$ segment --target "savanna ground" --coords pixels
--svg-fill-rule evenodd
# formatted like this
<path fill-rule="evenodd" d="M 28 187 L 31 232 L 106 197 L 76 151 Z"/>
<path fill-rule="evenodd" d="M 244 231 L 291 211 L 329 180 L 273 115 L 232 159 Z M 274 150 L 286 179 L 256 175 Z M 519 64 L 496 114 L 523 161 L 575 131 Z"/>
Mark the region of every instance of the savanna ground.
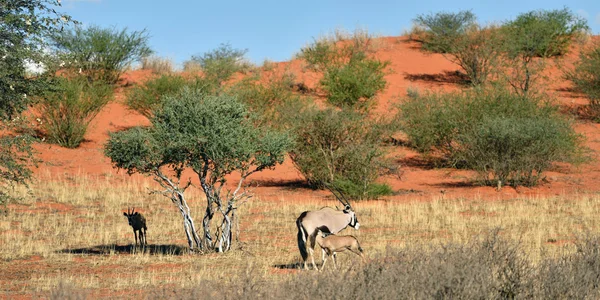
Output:
<path fill-rule="evenodd" d="M 82 146 L 75 150 L 47 144 L 35 145 L 42 162 L 36 170 L 36 178 L 30 189 L 16 189 L 22 198 L 8 205 L 6 213 L 0 217 L 0 297 L 13 299 L 69 295 L 85 297 L 162 298 L 172 296 L 169 291 L 192 290 L 199 286 L 210 286 L 217 291 L 219 285 L 255 277 L 275 284 L 303 272 L 299 268 L 300 257 L 297 249 L 295 220 L 302 211 L 339 204 L 329 193 L 306 188 L 290 162 L 252 177 L 254 197 L 240 208 L 239 241 L 229 253 L 188 254 L 180 215 L 168 199 L 147 192 L 157 186 L 151 179 L 138 176 L 130 177 L 111 168 L 109 161 L 101 152 L 109 133 L 149 122 L 144 117 L 126 109 L 123 103 L 123 91 L 119 90 L 115 99 L 94 120 Z M 472 173 L 462 170 L 433 168 L 415 152 L 401 146 L 390 146 L 394 158 L 401 167 L 401 177 L 384 177 L 397 194 L 378 200 L 352 202 L 362 226 L 358 232 L 348 228 L 343 233 L 356 235 L 367 255 L 369 264 L 381 259 L 381 255 L 392 249 L 401 249 L 422 245 L 439 245 L 450 242 L 464 243 L 497 229 L 501 237 L 519 243 L 533 264 L 547 257 L 558 257 L 575 251 L 574 241 L 579 236 L 597 232 L 600 227 L 600 162 L 595 160 L 578 167 L 561 165 L 548 172 L 545 181 L 536 188 L 504 188 L 500 191 L 471 184 Z M 451 75 L 458 69 L 440 55 L 422 53 L 416 45 L 403 38 L 382 38 L 377 57 L 391 61 L 392 73 L 386 76 L 388 87 L 379 97 L 378 111 L 383 113 L 409 88 L 450 90 L 462 88 Z M 586 136 L 586 143 L 595 158 L 600 148 L 600 126 L 577 116 L 574 112 L 587 101 L 582 96 L 571 92 L 569 83 L 562 80 L 559 68 L 552 66 L 546 72 L 550 79 L 547 92 L 557 98 L 564 111 L 576 118 L 576 131 Z M 148 220 L 148 249 L 133 254 L 133 234 L 122 213 L 129 207 L 136 207 Z M 277 64 L 277 68 L 290 68 L 300 80 L 311 86 L 317 80 L 296 61 Z M 188 197 L 197 225 L 202 218 L 204 201 L 198 190 L 191 187 Z M 151 75 L 136 70 L 123 76 L 123 86 L 140 82 Z M 356 266 L 360 261 L 352 255 L 338 254 L 340 266 Z M 577 56 L 572 52 L 563 62 L 567 67 Z"/>

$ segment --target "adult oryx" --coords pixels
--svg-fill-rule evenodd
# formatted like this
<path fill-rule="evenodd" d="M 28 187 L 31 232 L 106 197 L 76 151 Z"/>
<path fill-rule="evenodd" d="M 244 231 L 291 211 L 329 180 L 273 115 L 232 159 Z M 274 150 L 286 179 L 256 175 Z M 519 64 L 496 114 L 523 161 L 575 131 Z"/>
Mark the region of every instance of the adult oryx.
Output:
<path fill-rule="evenodd" d="M 325 229 L 334 234 L 339 232 L 349 225 L 358 231 L 360 225 L 358 221 L 355 213 L 348 201 L 338 189 L 340 197 L 330 189 L 336 198 L 344 205 L 344 209 L 340 211 L 329 207 L 325 207 L 319 210 L 313 211 L 305 211 L 297 218 L 296 222 L 298 229 L 297 237 L 298 241 L 298 245 L 304 264 L 304 268 L 308 270 L 307 260 L 310 253 L 313 266 L 318 270 L 318 268 L 315 263 L 314 257 L 315 239 L 319 228 Z"/>

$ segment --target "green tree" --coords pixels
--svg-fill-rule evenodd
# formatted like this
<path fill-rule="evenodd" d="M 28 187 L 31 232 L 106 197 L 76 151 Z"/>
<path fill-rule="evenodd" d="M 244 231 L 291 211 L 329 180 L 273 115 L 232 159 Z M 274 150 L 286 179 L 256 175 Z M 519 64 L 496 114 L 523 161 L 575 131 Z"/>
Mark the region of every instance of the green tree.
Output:
<path fill-rule="evenodd" d="M 116 83 L 124 70 L 132 63 L 150 55 L 152 51 L 148 45 L 149 36 L 146 30 L 129 32 L 126 28 L 121 30 L 114 28 L 102 28 L 98 26 L 91 26 L 87 27 L 77 26 L 73 29 L 57 33 L 52 36 L 54 45 L 58 52 L 59 60 L 64 63 L 64 67 L 75 73 L 82 73 L 86 75 L 92 80 L 100 80 L 110 84 Z"/>
<path fill-rule="evenodd" d="M 600 43 L 595 43 L 590 47 L 584 49 L 580 52 L 579 59 L 575 64 L 573 69 L 566 71 L 566 78 L 574 84 L 576 89 L 587 95 L 590 101 L 588 114 L 593 118 L 600 122 Z"/>
<path fill-rule="evenodd" d="M 0 5 L 0 159 L 0 203 L 7 199 L 7 188 L 15 184 L 26 184 L 31 175 L 30 167 L 33 162 L 33 155 L 31 145 L 32 138 L 23 131 L 24 122 L 20 122 L 20 114 L 31 103 L 31 99 L 50 87 L 50 83 L 42 76 L 34 77 L 28 76 L 27 65 L 35 65 L 45 62 L 45 56 L 43 50 L 47 45 L 46 35 L 60 31 L 63 26 L 73 21 L 69 16 L 56 12 L 56 7 L 60 6 L 59 1 L 47 0 L 1 0 Z"/>
<path fill-rule="evenodd" d="M 504 23 L 501 28 L 503 41 L 503 51 L 506 55 L 504 77 L 517 93 L 528 94 L 543 77 L 542 71 L 545 67 L 545 60 L 536 58 L 546 58 L 560 56 L 566 53 L 570 44 L 575 36 L 584 32 L 589 29 L 586 21 L 574 14 L 569 9 L 565 8 L 561 10 L 546 11 L 548 10 L 531 11 L 520 15 L 514 20 Z"/>
<path fill-rule="evenodd" d="M 105 147 L 105 153 L 111 160 L 115 167 L 126 169 L 129 174 L 140 173 L 151 176 L 165 189 L 160 192 L 171 200 L 180 211 L 184 219 L 184 229 L 191 249 L 215 250 L 221 252 L 230 250 L 232 240 L 232 226 L 235 222 L 236 212 L 239 203 L 251 196 L 241 189 L 248 176 L 281 163 L 291 142 L 287 135 L 267 128 L 255 126 L 246 107 L 234 97 L 226 95 L 215 96 L 198 90 L 184 89 L 180 94 L 167 97 L 162 108 L 157 111 L 151 119 L 152 126 L 144 128 L 138 127 L 112 134 Z M 182 184 L 182 172 L 187 168 L 191 169 L 198 177 L 201 188 L 206 197 L 206 208 L 203 220 L 203 237 L 198 236 L 184 193 L 190 185 L 191 180 Z M 234 190 L 226 188 L 227 175 L 237 171 L 240 175 Z M 219 214 L 222 218 L 214 233 L 211 229 L 214 214 Z"/>
<path fill-rule="evenodd" d="M 418 28 L 422 28 L 423 32 L 416 39 L 421 42 L 425 50 L 437 53 L 448 53 L 453 52 L 454 43 L 459 36 L 462 36 L 471 31 L 473 26 L 477 26 L 476 17 L 471 11 L 461 11 L 457 13 L 445 12 L 439 12 L 434 14 L 420 15 L 413 20 Z"/>

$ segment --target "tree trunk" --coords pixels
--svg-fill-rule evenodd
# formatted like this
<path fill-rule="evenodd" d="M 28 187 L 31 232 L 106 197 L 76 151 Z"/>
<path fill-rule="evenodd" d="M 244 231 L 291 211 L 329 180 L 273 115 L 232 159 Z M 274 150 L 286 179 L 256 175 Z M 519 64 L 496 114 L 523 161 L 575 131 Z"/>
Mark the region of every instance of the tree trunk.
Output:
<path fill-rule="evenodd" d="M 177 198 L 172 200 L 178 207 L 183 218 L 183 222 L 184 228 L 190 249 L 192 250 L 196 247 L 202 250 L 203 246 L 199 237 L 196 231 L 195 225 L 188 205 L 184 197 L 181 193 L 177 193 Z"/>

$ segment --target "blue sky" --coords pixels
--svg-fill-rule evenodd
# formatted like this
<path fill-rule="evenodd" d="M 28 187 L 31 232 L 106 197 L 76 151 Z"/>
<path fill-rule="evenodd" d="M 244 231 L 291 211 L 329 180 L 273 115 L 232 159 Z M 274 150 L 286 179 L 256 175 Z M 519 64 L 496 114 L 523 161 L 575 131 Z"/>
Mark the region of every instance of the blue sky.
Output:
<path fill-rule="evenodd" d="M 342 0 L 311 0 L 297 1 L 275 0 L 268 1 L 258 0 L 233 1 L 229 0 L 213 1 L 189 1 L 177 0 L 163 1 L 141 0 L 62 0 L 62 10 L 84 24 L 93 24 L 105 27 L 127 28 L 131 30 L 147 29 L 150 34 L 150 45 L 158 56 L 170 58 L 179 65 L 195 54 L 201 54 L 217 47 L 222 43 L 230 43 L 234 48 L 248 49 L 247 57 L 253 62 L 260 64 L 266 59 L 277 61 L 289 60 L 298 50 L 314 38 L 340 28 L 351 31 L 358 27 L 383 36 L 397 36 L 411 27 L 412 21 L 417 15 L 441 11 L 456 12 L 462 10 L 472 10 L 477 16 L 480 23 L 485 23 L 509 20 L 521 13 L 539 9 L 551 10 L 566 7 L 586 18 L 594 34 L 600 34 L 600 0 L 575 0 L 568 3 L 553 0 L 535 1 L 524 0 L 468 1 L 464 0 L 436 1 L 428 0 L 408 1 L 374 0 L 368 1 Z"/>

